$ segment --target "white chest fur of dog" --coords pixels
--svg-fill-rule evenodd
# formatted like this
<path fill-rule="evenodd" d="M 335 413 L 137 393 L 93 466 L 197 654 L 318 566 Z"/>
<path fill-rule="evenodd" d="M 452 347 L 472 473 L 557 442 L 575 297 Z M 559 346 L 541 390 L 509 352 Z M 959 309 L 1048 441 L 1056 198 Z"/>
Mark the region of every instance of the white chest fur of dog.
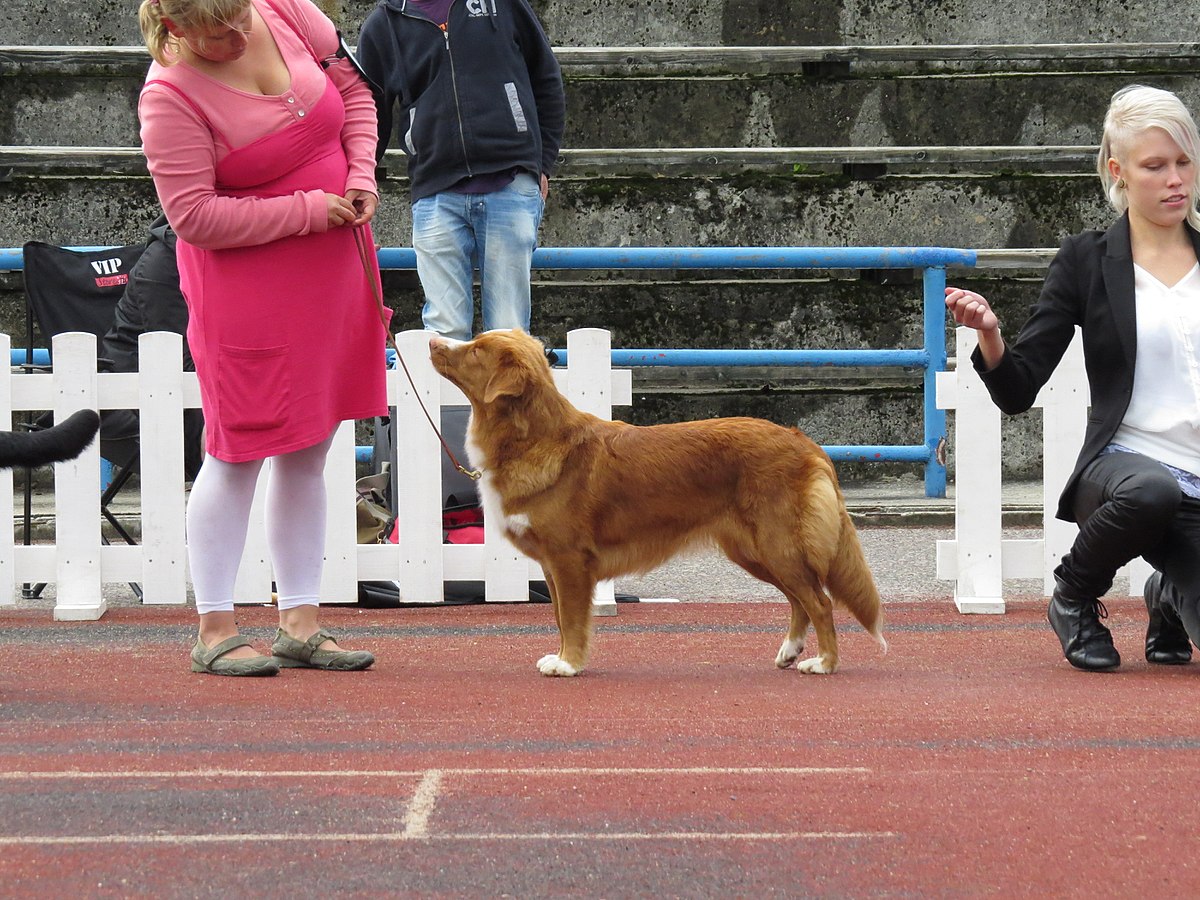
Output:
<path fill-rule="evenodd" d="M 467 447 L 472 464 L 483 471 L 480 487 L 486 516 L 501 523 L 510 541 L 544 568 L 560 633 L 559 651 L 539 659 L 539 670 L 548 675 L 574 675 L 582 670 L 588 657 L 593 593 L 598 581 L 650 570 L 692 545 L 714 546 L 749 573 L 779 588 L 788 600 L 791 614 L 788 631 L 775 657 L 776 666 L 821 674 L 833 673 L 839 662 L 832 612 L 834 600 L 846 608 L 884 648 L 880 598 L 844 504 L 832 463 L 820 448 L 800 432 L 758 419 L 735 418 L 642 427 L 607 421 L 575 409 L 557 389 L 541 344 L 521 331 L 493 331 L 466 343 L 431 338 L 431 359 L 436 369 L 463 391 L 473 406 Z M 818 638 L 818 655 L 798 662 L 810 623 Z"/>
<path fill-rule="evenodd" d="M 529 528 L 530 524 L 528 516 L 522 513 L 510 515 L 505 514 L 500 496 L 495 487 L 483 452 L 472 437 L 471 425 L 468 425 L 466 444 L 467 455 L 472 467 L 481 473 L 477 485 L 485 515 L 494 521 L 498 521 L 509 539 L 513 540 L 524 534 Z"/>

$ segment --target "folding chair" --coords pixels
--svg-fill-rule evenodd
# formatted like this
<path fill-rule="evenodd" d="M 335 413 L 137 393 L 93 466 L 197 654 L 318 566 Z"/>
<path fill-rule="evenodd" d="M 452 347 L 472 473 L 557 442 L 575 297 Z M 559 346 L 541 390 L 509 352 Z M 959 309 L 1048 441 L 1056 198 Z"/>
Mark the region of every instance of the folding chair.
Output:
<path fill-rule="evenodd" d="M 95 335 L 99 344 L 113 323 L 115 308 L 123 293 L 131 270 L 146 247 L 142 244 L 91 251 L 76 251 L 37 241 L 23 245 L 24 284 L 26 296 L 27 367 L 32 366 L 35 318 L 46 347 L 54 335 L 70 331 L 89 332 Z M 101 515 L 128 544 L 138 543 L 111 511 L 111 505 L 137 468 L 139 431 L 136 417 L 131 418 L 120 410 L 101 412 L 100 455 L 112 465 L 112 477 L 101 498 Z M 24 542 L 31 543 L 32 511 L 32 480 L 27 470 L 24 499 Z M 32 424 L 32 428 L 47 427 L 52 418 L 48 412 Z M 27 596 L 38 597 L 44 585 L 24 590 Z M 100 359 L 100 371 L 112 371 L 111 360 Z M 131 585 L 139 596 L 141 586 Z"/>

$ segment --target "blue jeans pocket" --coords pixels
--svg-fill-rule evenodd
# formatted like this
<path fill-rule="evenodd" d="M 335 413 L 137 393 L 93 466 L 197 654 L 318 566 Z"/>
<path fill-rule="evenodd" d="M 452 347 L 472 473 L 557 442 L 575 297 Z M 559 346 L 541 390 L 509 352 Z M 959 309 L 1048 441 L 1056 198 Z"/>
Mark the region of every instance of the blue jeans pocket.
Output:
<path fill-rule="evenodd" d="M 219 417 L 222 423 L 227 429 L 246 431 L 274 429 L 285 424 L 290 403 L 290 380 L 288 376 L 289 349 L 286 345 L 266 348 L 246 348 L 221 345 L 218 352 Z"/>

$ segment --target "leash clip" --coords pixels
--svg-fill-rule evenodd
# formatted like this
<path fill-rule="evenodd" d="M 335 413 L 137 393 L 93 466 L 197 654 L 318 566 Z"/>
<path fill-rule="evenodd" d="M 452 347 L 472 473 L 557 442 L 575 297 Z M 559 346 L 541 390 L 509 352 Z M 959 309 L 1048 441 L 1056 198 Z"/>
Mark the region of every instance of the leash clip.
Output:
<path fill-rule="evenodd" d="M 482 471 L 477 469 L 475 470 L 469 470 L 460 464 L 455 463 L 456 469 L 462 474 L 475 481 L 481 480 Z"/>

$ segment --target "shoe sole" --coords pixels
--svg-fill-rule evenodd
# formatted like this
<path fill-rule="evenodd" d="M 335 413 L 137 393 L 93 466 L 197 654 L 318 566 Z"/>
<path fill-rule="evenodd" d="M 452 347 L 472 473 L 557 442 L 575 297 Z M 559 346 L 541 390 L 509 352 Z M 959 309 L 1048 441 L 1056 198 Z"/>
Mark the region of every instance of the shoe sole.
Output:
<path fill-rule="evenodd" d="M 374 663 L 374 659 L 364 664 L 357 663 L 351 664 L 339 664 L 335 663 L 327 665 L 308 663 L 286 657 L 274 656 L 273 658 L 281 668 L 303 668 L 327 671 L 360 671 L 368 668 Z"/>
<path fill-rule="evenodd" d="M 191 672 L 196 673 L 232 677 L 267 677 L 277 675 L 280 667 L 271 667 L 267 666 L 257 669 L 234 671 L 221 671 L 206 667 L 202 664 L 193 661 L 191 665 Z"/>
<path fill-rule="evenodd" d="M 1089 666 L 1079 664 L 1066 657 L 1066 661 L 1073 667 L 1081 671 L 1096 672 L 1102 672 L 1114 670 L 1120 667 L 1120 661 L 1108 665 L 1100 666 Z"/>

